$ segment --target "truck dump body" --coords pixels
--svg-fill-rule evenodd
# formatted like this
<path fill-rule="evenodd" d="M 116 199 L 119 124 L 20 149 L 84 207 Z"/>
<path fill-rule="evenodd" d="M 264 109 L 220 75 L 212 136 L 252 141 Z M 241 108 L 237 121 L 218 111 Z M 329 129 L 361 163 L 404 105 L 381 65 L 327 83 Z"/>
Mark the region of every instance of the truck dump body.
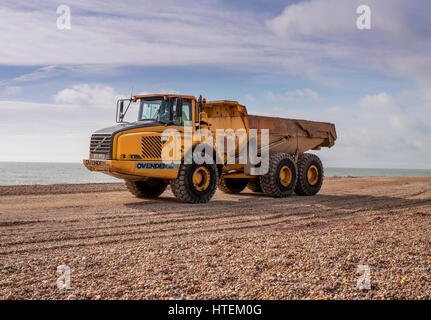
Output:
<path fill-rule="evenodd" d="M 276 152 L 284 152 L 292 155 L 301 154 L 309 150 L 318 150 L 322 147 L 332 147 L 337 137 L 335 125 L 331 123 L 294 119 L 253 115 L 248 114 L 246 107 L 235 101 L 224 101 L 212 101 L 205 104 L 204 110 L 208 115 L 212 128 L 222 128 L 243 129 L 247 130 L 252 129 L 269 129 L 269 138 L 271 146 L 269 151 Z M 282 143 L 272 144 L 284 138 L 288 138 Z M 260 140 L 257 144 L 260 145 Z"/>
<path fill-rule="evenodd" d="M 270 143 L 284 137 L 288 138 L 287 144 L 275 151 L 282 151 L 292 154 L 297 152 L 302 153 L 311 149 L 316 150 L 322 147 L 332 147 L 337 139 L 335 125 L 331 123 L 294 119 L 271 117 L 252 115 L 248 115 L 247 117 L 250 129 L 269 129 L 270 137 Z"/>

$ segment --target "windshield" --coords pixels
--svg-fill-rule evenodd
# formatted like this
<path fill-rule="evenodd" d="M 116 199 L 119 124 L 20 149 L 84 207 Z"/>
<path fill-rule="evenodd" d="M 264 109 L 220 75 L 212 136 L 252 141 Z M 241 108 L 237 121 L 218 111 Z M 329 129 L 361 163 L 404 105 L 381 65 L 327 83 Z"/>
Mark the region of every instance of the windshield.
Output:
<path fill-rule="evenodd" d="M 160 100 L 150 100 L 140 99 L 138 117 L 137 121 L 142 121 L 149 120 L 156 121 L 167 124 L 180 125 L 191 125 L 191 100 L 183 99 L 182 115 L 177 115 L 176 109 L 177 105 L 176 97 L 171 99 L 167 100 L 158 99 Z"/>

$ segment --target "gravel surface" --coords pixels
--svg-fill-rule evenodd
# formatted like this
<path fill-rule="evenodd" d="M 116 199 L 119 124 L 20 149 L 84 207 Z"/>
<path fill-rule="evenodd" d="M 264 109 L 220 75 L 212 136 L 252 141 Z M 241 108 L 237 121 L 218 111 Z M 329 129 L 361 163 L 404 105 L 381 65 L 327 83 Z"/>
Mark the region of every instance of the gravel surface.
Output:
<path fill-rule="evenodd" d="M 177 202 L 168 189 L 159 200 L 137 200 L 125 190 L 123 184 L 110 184 L 0 187 L 0 298 L 7 299 L 431 299 L 431 178 L 415 178 L 373 177 L 369 178 L 327 178 L 320 194 L 313 197 L 292 197 L 285 199 L 275 199 L 245 191 L 238 195 L 226 195 L 219 191 L 209 204 L 191 205 Z M 60 264 L 70 267 L 71 290 L 57 289 L 57 268 Z M 363 273 L 356 273 L 361 264 L 370 270 L 370 289 L 357 289 L 357 282 Z"/>

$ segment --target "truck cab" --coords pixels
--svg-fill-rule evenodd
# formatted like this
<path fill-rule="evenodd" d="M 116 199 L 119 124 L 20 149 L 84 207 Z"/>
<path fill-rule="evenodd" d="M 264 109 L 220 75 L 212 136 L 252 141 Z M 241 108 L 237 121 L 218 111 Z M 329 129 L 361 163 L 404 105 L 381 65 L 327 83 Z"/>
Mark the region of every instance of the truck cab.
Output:
<path fill-rule="evenodd" d="M 176 170 L 170 170 L 167 174 L 155 165 L 161 161 L 162 143 L 162 133 L 168 128 L 174 129 L 183 132 L 185 127 L 190 127 L 193 133 L 198 117 L 196 115 L 197 101 L 194 96 L 180 95 L 158 94 L 154 95 L 139 95 L 129 99 L 122 99 L 117 101 L 116 125 L 98 130 L 92 134 L 90 142 L 89 158 L 84 160 L 84 164 L 89 170 L 100 171 L 121 179 L 141 180 L 144 171 L 136 166 L 136 161 L 151 163 L 155 169 L 145 171 L 146 176 L 161 178 L 171 178 L 176 176 Z M 134 109 L 132 113 L 136 118 L 129 122 L 125 120 L 126 114 Z"/>

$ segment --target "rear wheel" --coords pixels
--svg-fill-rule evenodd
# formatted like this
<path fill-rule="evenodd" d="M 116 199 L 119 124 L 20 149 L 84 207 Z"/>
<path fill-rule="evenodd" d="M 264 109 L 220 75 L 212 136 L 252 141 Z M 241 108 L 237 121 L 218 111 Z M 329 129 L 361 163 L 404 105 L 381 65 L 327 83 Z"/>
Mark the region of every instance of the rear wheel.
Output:
<path fill-rule="evenodd" d="M 182 164 L 176 179 L 171 181 L 171 188 L 176 198 L 183 202 L 194 203 L 206 203 L 211 199 L 217 189 L 218 173 L 217 166 L 214 164 L 204 164 L 200 165 L 194 164 Z"/>
<path fill-rule="evenodd" d="M 219 189 L 226 193 L 234 194 L 239 193 L 244 190 L 248 183 L 248 179 L 234 178 L 226 178 L 222 177 L 220 180 L 219 185 Z"/>
<path fill-rule="evenodd" d="M 126 181 L 126 186 L 129 191 L 134 195 L 139 198 L 155 198 L 161 195 L 165 190 L 168 184 L 168 183 L 161 179 L 150 179 L 143 181 Z"/>
<path fill-rule="evenodd" d="M 275 197 L 286 197 L 290 196 L 293 192 L 296 184 L 297 176 L 297 167 L 295 162 L 292 156 L 288 154 L 284 153 L 274 153 L 270 155 L 269 168 L 267 174 L 260 176 L 260 184 L 265 194 Z"/>
<path fill-rule="evenodd" d="M 317 194 L 321 188 L 323 181 L 324 173 L 323 166 L 319 157 L 313 154 L 309 153 L 304 153 L 299 157 L 297 165 L 298 167 L 298 180 L 295 188 L 295 192 L 299 195 L 309 196 Z"/>
<path fill-rule="evenodd" d="M 259 179 L 251 179 L 248 181 L 247 188 L 253 192 L 263 192 L 262 188 L 260 184 Z"/>

